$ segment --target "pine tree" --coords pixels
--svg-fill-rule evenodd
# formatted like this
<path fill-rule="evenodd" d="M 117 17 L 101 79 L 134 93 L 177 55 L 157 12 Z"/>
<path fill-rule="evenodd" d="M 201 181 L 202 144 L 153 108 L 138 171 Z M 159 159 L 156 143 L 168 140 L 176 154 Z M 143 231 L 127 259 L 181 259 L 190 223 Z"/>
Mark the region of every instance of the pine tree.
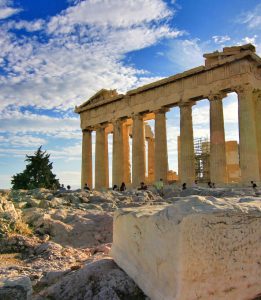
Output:
<path fill-rule="evenodd" d="M 45 152 L 47 151 L 42 151 L 42 145 L 32 156 L 26 155 L 25 162 L 28 162 L 24 171 L 13 176 L 11 183 L 13 189 L 24 189 L 45 188 L 50 189 L 54 187 L 54 186 L 58 187 L 60 186 L 59 181 L 56 177 L 52 172 L 53 167 L 51 162 L 49 161 L 50 155 Z"/>

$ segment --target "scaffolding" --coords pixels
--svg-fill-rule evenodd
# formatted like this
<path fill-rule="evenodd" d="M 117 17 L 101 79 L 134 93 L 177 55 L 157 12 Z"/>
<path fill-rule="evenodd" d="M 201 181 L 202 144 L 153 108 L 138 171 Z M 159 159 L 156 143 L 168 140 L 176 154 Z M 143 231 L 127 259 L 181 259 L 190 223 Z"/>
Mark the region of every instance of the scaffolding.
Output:
<path fill-rule="evenodd" d="M 205 183 L 210 181 L 210 144 L 209 140 L 206 136 L 205 138 L 195 138 L 194 141 L 195 162 L 195 170 L 196 180 L 199 182 Z"/>

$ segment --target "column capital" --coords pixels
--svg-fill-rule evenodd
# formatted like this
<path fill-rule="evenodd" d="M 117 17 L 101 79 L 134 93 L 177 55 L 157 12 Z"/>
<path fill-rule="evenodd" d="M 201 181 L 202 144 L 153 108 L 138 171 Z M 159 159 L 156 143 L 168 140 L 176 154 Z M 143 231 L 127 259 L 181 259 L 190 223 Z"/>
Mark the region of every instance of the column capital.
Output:
<path fill-rule="evenodd" d="M 249 84 L 241 84 L 243 85 L 234 86 L 233 89 L 238 95 L 242 95 L 246 93 L 252 92 L 254 91 L 253 87 Z"/>
<path fill-rule="evenodd" d="M 90 131 L 90 134 L 93 130 L 94 129 L 90 127 L 88 128 L 82 129 L 82 133 L 89 133 Z"/>
<path fill-rule="evenodd" d="M 131 117 L 133 118 L 131 119 L 138 119 L 143 120 L 144 116 L 144 114 L 142 113 L 132 113 Z"/>
<path fill-rule="evenodd" d="M 98 130 L 106 129 L 107 126 L 108 128 L 109 123 L 101 123 L 103 124 L 98 124 L 94 126 L 93 130 L 97 131 Z"/>
<path fill-rule="evenodd" d="M 207 97 L 209 100 L 210 101 L 220 101 L 227 96 L 227 93 L 223 92 L 224 91 L 215 92 L 215 93 L 211 91 Z"/>
<path fill-rule="evenodd" d="M 166 114 L 164 113 L 169 112 L 169 108 L 165 107 L 163 107 L 157 110 L 153 111 L 154 114 Z"/>
<path fill-rule="evenodd" d="M 185 107 L 191 107 L 195 105 L 197 103 L 195 101 L 191 101 L 187 100 L 189 101 L 183 101 L 178 103 L 178 105 L 180 108 Z"/>
<path fill-rule="evenodd" d="M 255 98 L 256 96 L 257 101 L 261 101 L 261 90 L 259 89 L 254 89 L 253 91 Z"/>

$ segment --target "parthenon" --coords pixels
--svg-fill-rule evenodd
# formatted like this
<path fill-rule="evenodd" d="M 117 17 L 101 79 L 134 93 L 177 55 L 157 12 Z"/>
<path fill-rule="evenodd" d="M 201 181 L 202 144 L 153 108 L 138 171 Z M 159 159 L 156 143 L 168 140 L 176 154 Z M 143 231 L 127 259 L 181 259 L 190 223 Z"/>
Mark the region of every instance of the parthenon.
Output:
<path fill-rule="evenodd" d="M 238 96 L 239 146 L 241 177 L 241 183 L 245 185 L 252 181 L 261 182 L 261 59 L 255 52 L 255 47 L 250 44 L 241 46 L 225 47 L 222 52 L 216 51 L 212 53 L 204 54 L 205 65 L 184 72 L 143 86 L 129 91 L 125 94 L 118 94 L 116 90 L 101 90 L 80 106 L 76 107 L 75 112 L 80 114 L 82 134 L 82 187 L 86 182 L 89 186 L 93 186 L 92 131 L 96 131 L 95 156 L 95 189 L 107 188 L 109 183 L 108 164 L 108 133 L 113 132 L 113 145 L 112 180 L 113 184 L 128 183 L 135 187 L 141 182 L 145 180 L 145 166 L 146 162 L 145 153 L 145 121 L 155 119 L 155 138 L 151 139 L 148 147 L 150 167 L 155 180 L 167 180 L 168 164 L 166 113 L 170 108 L 179 107 L 180 111 L 180 182 L 186 182 L 188 186 L 194 183 L 195 175 L 193 135 L 192 106 L 201 100 L 208 99 L 210 104 L 210 180 L 221 185 L 227 183 L 227 177 L 223 104 L 222 100 L 226 97 L 227 93 L 236 92 Z M 132 158 L 130 158 L 129 139 L 130 129 L 132 138 Z"/>

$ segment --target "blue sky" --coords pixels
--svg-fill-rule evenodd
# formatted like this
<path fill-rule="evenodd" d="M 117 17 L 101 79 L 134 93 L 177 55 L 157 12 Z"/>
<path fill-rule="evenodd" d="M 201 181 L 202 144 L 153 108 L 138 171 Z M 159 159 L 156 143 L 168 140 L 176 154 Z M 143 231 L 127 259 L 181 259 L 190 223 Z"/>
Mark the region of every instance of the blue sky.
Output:
<path fill-rule="evenodd" d="M 225 46 L 254 43 L 260 56 L 261 52 L 261 2 L 256 0 L 178 0 L 174 1 L 150 0 L 0 0 L 0 188 L 10 188 L 10 179 L 12 175 L 23 170 L 25 165 L 24 160 L 25 155 L 34 152 L 40 145 L 51 154 L 55 172 L 63 183 L 78 187 L 80 182 L 81 148 L 81 133 L 78 115 L 73 114 L 74 106 L 82 103 L 101 88 L 116 88 L 120 93 L 144 84 L 203 64 L 203 53 L 220 50 Z M 170 169 L 177 170 L 177 137 L 179 133 L 179 109 L 174 109 L 167 113 L 169 162 Z M 226 140 L 238 139 L 237 112 L 237 99 L 235 94 L 230 94 L 224 101 Z M 199 136 L 209 136 L 209 102 L 205 100 L 193 107 L 194 135 Z M 109 136 L 110 150 L 112 138 Z"/>

